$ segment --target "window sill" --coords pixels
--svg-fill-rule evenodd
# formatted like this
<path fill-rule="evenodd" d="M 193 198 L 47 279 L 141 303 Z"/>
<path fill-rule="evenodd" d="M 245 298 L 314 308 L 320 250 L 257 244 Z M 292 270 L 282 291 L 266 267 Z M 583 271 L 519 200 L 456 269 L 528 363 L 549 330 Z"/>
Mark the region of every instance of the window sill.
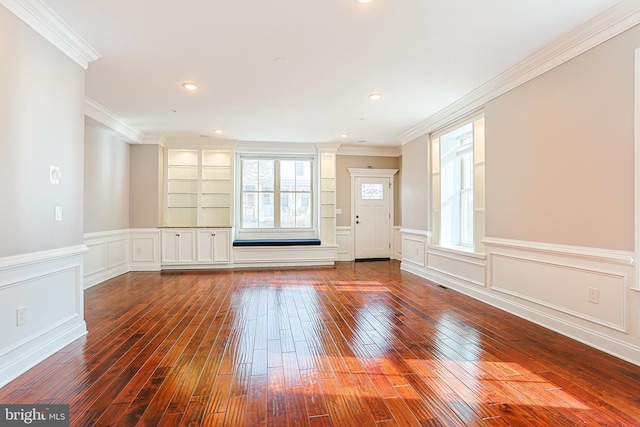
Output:
<path fill-rule="evenodd" d="M 427 246 L 428 250 L 431 249 L 437 251 L 447 252 L 449 253 L 471 257 L 484 260 L 486 259 L 485 253 L 481 253 L 475 252 L 472 249 L 464 247 L 446 247 L 438 245 L 429 244 Z"/>

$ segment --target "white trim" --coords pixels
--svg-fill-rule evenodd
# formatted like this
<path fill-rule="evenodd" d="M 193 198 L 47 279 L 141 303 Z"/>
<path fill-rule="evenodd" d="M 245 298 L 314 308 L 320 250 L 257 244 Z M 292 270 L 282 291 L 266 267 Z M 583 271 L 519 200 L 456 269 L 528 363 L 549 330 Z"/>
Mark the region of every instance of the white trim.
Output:
<path fill-rule="evenodd" d="M 566 245 L 515 240 L 490 237 L 486 237 L 482 241 L 485 246 L 489 246 L 500 247 L 530 251 L 562 256 L 616 264 L 629 265 L 636 265 L 633 252 L 572 246 Z"/>
<path fill-rule="evenodd" d="M 0 274 L 6 271 L 10 271 L 16 268 L 24 266 L 31 266 L 42 263 L 47 263 L 56 260 L 61 260 L 67 258 L 79 256 L 83 256 L 88 252 L 88 248 L 84 244 L 56 249 L 43 251 L 12 256 L 8 257 L 0 258 Z"/>
<path fill-rule="evenodd" d="M 636 258 L 640 256 L 640 48 L 635 50 L 634 86 L 634 227 L 635 231 L 634 236 L 634 249 Z M 636 263 L 636 271 L 635 282 L 632 286 L 640 291 L 640 263 Z"/>
<path fill-rule="evenodd" d="M 79 65 L 86 70 L 88 67 L 89 63 L 99 59 L 102 56 L 94 49 L 44 3 L 39 0 L 0 0 L 0 3 L 47 40 Z"/>
<path fill-rule="evenodd" d="M 432 236 L 432 232 L 424 230 L 415 229 L 411 229 L 402 227 L 401 229 L 400 227 L 400 233 L 404 234 L 408 234 L 412 235 L 421 236 L 426 238 L 430 238 Z"/>
<path fill-rule="evenodd" d="M 318 147 L 312 143 L 297 143 L 275 142 L 268 142 L 270 143 L 251 141 L 238 141 L 235 147 L 237 154 L 261 154 L 278 155 L 287 154 L 291 155 L 306 154 L 318 154 Z"/>
<path fill-rule="evenodd" d="M 14 304 L 26 305 L 28 311 L 27 322 L 23 325 L 17 326 L 5 317 L 2 327 L 7 333 L 0 349 L 0 388 L 4 385 L 56 352 L 87 333 L 84 316 L 83 269 L 83 257 L 88 249 L 83 245 L 74 246 L 4 258 L 0 259 L 0 300 L 4 310 L 14 310 Z M 47 298 L 46 289 L 55 292 L 55 297 L 74 302 L 73 305 L 51 306 L 52 301 Z"/>
<path fill-rule="evenodd" d="M 356 145 L 341 145 L 337 151 L 337 155 L 348 156 L 365 156 L 369 157 L 373 156 L 380 157 L 400 157 L 402 154 L 402 150 L 401 146 L 378 146 Z"/>
<path fill-rule="evenodd" d="M 134 143 L 139 144 L 144 142 L 145 137 L 143 132 L 128 123 L 123 119 L 101 105 L 89 98 L 85 96 L 85 115 L 88 119 L 88 123 L 104 128 L 118 138 L 128 143 Z"/>
<path fill-rule="evenodd" d="M 515 66 L 476 89 L 402 134 L 398 138 L 401 143 L 405 144 L 417 138 L 443 127 L 469 112 L 484 105 L 491 100 L 562 64 L 640 23 L 640 3 L 636 0 L 622 0 L 604 12 L 529 57 Z"/>
<path fill-rule="evenodd" d="M 398 169 L 386 169 L 364 168 L 347 168 L 352 178 L 357 177 L 381 177 L 388 178 L 392 179 L 392 184 L 395 176 L 398 172 Z"/>

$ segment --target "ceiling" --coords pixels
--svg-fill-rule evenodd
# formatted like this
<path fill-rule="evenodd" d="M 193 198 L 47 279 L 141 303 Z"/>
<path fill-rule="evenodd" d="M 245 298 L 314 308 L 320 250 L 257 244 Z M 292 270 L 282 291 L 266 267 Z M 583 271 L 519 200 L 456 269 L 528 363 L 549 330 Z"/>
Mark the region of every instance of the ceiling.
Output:
<path fill-rule="evenodd" d="M 362 5 L 352 0 L 183 0 L 179 2 L 164 0 L 43 0 L 47 5 L 103 57 L 89 65 L 86 77 L 86 96 L 145 134 L 187 139 L 212 137 L 248 141 L 283 142 L 335 142 L 381 146 L 399 145 L 398 136 L 581 24 L 615 4 L 617 0 L 381 0 Z M 187 93 L 180 84 L 195 81 L 200 89 Z M 377 92 L 384 98 L 373 102 L 367 96 Z M 221 129 L 223 133 L 214 136 L 213 129 Z"/>

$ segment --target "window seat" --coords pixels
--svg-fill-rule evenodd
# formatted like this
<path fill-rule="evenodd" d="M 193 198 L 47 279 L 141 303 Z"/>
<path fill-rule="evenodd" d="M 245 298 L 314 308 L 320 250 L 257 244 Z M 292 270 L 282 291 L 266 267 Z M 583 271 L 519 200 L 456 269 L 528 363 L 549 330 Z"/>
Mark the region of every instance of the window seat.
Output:
<path fill-rule="evenodd" d="M 308 246 L 321 245 L 320 239 L 243 239 L 239 240 L 233 240 L 233 247 L 247 247 L 270 246 Z"/>

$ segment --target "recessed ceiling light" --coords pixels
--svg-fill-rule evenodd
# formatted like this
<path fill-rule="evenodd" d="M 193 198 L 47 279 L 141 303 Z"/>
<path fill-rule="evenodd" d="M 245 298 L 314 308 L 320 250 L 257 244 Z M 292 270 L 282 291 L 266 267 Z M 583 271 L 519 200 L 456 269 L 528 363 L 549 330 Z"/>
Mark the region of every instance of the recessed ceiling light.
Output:
<path fill-rule="evenodd" d="M 212 131 L 216 134 L 222 134 L 223 132 L 223 130 L 221 129 L 215 129 Z"/>
<path fill-rule="evenodd" d="M 353 0 L 357 3 L 359 3 L 364 4 L 373 2 L 375 0 Z"/>
<path fill-rule="evenodd" d="M 280 64 L 285 64 L 289 63 L 289 59 L 286 57 L 277 57 L 273 60 L 277 63 Z"/>
<path fill-rule="evenodd" d="M 182 84 L 182 86 L 183 88 L 189 91 L 194 91 L 200 88 L 199 87 L 197 84 L 190 82 L 186 82 Z"/>
<path fill-rule="evenodd" d="M 340 136 L 341 138 L 345 138 L 349 137 L 349 134 L 347 133 L 341 133 Z"/>
<path fill-rule="evenodd" d="M 375 101 L 382 99 L 382 95 L 381 95 L 377 93 L 374 93 L 369 95 L 369 99 Z"/>

